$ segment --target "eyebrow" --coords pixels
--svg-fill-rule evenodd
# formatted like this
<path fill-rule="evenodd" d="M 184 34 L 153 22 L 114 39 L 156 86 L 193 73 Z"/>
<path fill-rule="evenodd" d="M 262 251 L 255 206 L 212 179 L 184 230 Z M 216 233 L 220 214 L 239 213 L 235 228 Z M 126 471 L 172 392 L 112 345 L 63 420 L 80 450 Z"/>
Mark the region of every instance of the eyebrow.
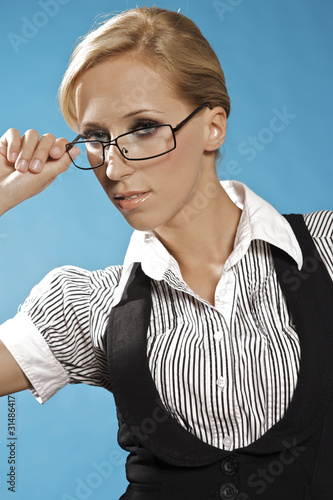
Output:
<path fill-rule="evenodd" d="M 96 128 L 100 129 L 104 131 L 107 131 L 107 127 L 104 125 L 99 124 L 101 123 L 93 122 L 84 122 L 80 124 L 79 129 L 80 130 L 82 130 L 86 128 Z"/>
<path fill-rule="evenodd" d="M 127 114 L 122 117 L 125 118 L 125 119 L 136 115 L 141 113 L 148 112 L 153 112 L 157 113 L 164 114 L 164 112 L 152 109 L 139 109 L 141 110 L 134 111 Z"/>

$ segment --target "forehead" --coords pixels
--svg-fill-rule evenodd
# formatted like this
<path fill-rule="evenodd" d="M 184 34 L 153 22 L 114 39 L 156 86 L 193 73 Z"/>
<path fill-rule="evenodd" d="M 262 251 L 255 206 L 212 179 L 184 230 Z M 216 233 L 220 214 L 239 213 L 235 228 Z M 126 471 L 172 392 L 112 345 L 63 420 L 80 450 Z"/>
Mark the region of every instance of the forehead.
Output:
<path fill-rule="evenodd" d="M 110 60 L 106 60 L 85 72 L 78 80 L 75 91 L 75 103 L 79 122 L 91 115 L 100 114 L 104 115 L 112 109 L 112 113 L 120 116 L 133 112 L 136 107 L 149 107 L 166 104 L 170 99 L 174 101 L 174 93 L 171 82 L 166 80 L 165 76 L 159 73 L 133 55 L 123 55 Z"/>

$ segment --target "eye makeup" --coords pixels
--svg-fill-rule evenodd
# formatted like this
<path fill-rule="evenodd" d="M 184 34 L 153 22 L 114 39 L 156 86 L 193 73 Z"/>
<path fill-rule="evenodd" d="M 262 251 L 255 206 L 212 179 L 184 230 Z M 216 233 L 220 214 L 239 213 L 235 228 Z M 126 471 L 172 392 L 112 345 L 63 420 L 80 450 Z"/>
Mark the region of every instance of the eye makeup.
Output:
<path fill-rule="evenodd" d="M 104 127 L 100 127 L 95 123 L 93 124 L 84 124 L 85 128 L 79 133 L 83 136 L 84 140 L 99 140 L 103 142 L 110 141 L 111 137 L 109 131 Z M 130 132 L 132 132 L 138 129 L 155 127 L 155 126 L 163 124 L 156 120 L 149 118 L 145 118 L 137 118 L 132 121 L 128 127 L 126 131 L 126 128 L 121 135 Z"/>
<path fill-rule="evenodd" d="M 106 142 L 110 140 L 110 136 L 108 132 L 98 129 L 89 129 L 91 130 L 85 129 L 81 134 L 84 140 L 95 140 L 99 141 Z"/>
<path fill-rule="evenodd" d="M 150 128 L 161 124 L 162 123 L 155 120 L 142 118 L 139 118 L 134 121 L 133 121 L 129 127 L 129 132 L 133 131 L 137 129 L 144 128 Z"/>

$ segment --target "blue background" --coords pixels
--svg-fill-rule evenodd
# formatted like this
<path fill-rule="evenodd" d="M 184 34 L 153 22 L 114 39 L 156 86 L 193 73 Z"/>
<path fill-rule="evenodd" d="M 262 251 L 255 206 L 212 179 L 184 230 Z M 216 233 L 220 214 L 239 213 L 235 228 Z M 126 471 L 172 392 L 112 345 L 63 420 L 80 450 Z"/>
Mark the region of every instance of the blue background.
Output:
<path fill-rule="evenodd" d="M 157 2 L 157 6 L 180 11 L 195 21 L 216 50 L 224 70 L 232 105 L 222 163 L 217 167 L 221 179 L 232 178 L 245 182 L 282 212 L 306 212 L 332 208 L 333 67 L 332 60 L 333 34 L 333 3 L 329 0 L 265 0 L 222 0 L 218 2 L 197 0 L 171 0 Z M 112 396 L 103 389 L 79 385 L 67 387 L 41 407 L 27 391 L 16 395 L 17 413 L 17 467 L 16 500 L 77 500 L 82 499 L 117 500 L 125 488 L 124 456 L 116 444 L 116 420 Z M 71 168 L 42 194 L 5 214 L 0 222 L 0 323 L 14 315 L 34 284 L 53 268 L 65 264 L 72 264 L 93 270 L 121 263 L 132 231 L 108 201 L 91 172 L 81 172 Z M 76 39 L 88 31 L 100 15 L 155 3 L 125 0 L 104 1 L 50 0 L 54 10 L 47 15 L 41 6 L 48 1 L 2 0 L 0 24 L 1 29 L 0 134 L 10 127 L 18 128 L 22 133 L 29 128 L 36 128 L 41 134 L 48 132 L 71 139 L 75 136 L 62 119 L 56 99 L 57 90 Z M 7 491 L 6 480 L 8 451 L 5 440 L 7 436 L 7 397 L 0 399 L 0 499 L 13 499 L 13 493 Z M 274 123 L 271 118 L 284 109 L 290 118 Z M 24 39 L 26 22 L 36 25 Z M 104 475 L 96 468 L 104 461 Z M 280 130 L 271 129 L 273 122 Z M 255 140 L 257 146 L 249 146 Z"/>

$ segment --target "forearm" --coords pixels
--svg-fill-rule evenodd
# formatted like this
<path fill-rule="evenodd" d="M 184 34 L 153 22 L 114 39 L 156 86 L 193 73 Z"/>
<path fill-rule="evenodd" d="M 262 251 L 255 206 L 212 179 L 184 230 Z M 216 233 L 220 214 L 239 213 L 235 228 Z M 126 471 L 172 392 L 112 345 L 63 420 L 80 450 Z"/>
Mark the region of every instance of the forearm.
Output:
<path fill-rule="evenodd" d="M 31 383 L 25 375 L 17 363 L 14 358 L 0 339 L 0 396 L 2 396 L 20 391 L 31 388 Z"/>

